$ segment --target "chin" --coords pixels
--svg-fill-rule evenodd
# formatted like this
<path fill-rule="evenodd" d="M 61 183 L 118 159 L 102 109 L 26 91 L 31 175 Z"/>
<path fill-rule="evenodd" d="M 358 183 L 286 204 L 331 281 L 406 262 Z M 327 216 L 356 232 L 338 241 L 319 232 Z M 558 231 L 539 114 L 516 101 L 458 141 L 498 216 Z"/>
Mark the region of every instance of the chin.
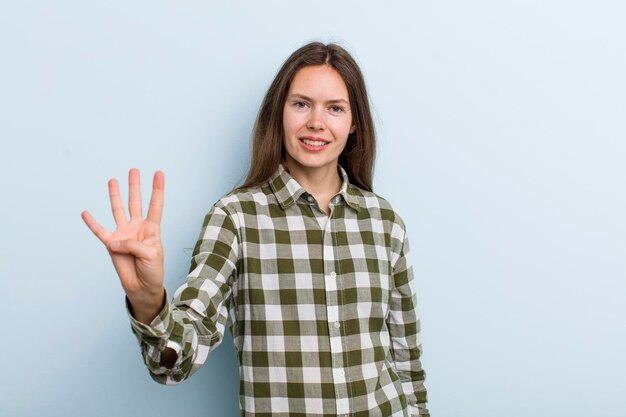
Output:
<path fill-rule="evenodd" d="M 293 162 L 298 165 L 309 168 L 319 168 L 324 167 L 329 165 L 333 165 L 337 163 L 337 160 L 320 159 L 306 158 L 302 158 L 300 159 L 293 159 Z"/>
<path fill-rule="evenodd" d="M 291 157 L 286 160 L 295 168 L 313 169 L 326 167 L 330 165 L 336 165 L 338 161 L 332 159 L 306 158 L 293 158 Z"/>

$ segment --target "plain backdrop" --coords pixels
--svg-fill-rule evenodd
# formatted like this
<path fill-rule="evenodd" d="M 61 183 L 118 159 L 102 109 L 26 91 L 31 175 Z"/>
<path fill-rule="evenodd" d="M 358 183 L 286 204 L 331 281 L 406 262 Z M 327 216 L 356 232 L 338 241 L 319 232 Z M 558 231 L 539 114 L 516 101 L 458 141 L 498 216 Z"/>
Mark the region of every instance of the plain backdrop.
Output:
<path fill-rule="evenodd" d="M 626 415 L 626 256 L 626 82 L 626 7 L 621 1 L 409 1 L 223 2 L 22 0 L 0 4 L 0 282 L 2 329 L 0 333 L 0 416 L 238 416 L 238 369 L 230 334 L 193 378 L 173 388 L 156 384 L 148 375 L 126 315 L 122 290 L 105 249 L 83 224 L 79 213 L 87 208 L 105 226 L 112 227 L 106 185 L 108 178 L 119 178 L 125 196 L 128 168 L 137 167 L 142 171 L 144 198 L 148 200 L 151 174 L 159 168 L 166 173 L 166 206 L 162 227 L 166 259 L 166 286 L 172 294 L 185 278 L 204 215 L 217 199 L 243 180 L 248 166 L 251 129 L 262 97 L 282 62 L 291 52 L 309 41 L 337 42 L 353 53 L 366 77 L 379 134 L 375 191 L 390 201 L 407 222 L 414 261 L 430 407 L 433 417 L 609 417 Z"/>

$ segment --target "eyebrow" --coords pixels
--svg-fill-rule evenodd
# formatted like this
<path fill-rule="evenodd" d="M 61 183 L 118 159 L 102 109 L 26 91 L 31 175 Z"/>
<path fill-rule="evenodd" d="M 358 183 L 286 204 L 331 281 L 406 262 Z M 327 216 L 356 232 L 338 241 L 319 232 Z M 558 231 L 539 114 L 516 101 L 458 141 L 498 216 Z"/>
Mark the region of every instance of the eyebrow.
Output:
<path fill-rule="evenodd" d="M 289 94 L 289 98 L 298 98 L 309 101 L 314 101 L 314 100 L 302 94 L 297 93 Z M 325 103 L 345 103 L 346 105 L 350 105 L 348 101 L 344 99 L 332 99 L 334 100 L 329 100 Z"/>

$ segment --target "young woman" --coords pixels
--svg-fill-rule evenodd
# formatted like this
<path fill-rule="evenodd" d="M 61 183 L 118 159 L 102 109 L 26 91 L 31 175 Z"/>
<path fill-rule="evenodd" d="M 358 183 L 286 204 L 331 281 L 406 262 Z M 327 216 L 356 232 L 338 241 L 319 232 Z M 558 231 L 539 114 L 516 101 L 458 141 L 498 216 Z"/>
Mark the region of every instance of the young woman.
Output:
<path fill-rule="evenodd" d="M 243 416 L 428 416 L 416 305 L 416 296 L 405 225 L 387 201 L 372 192 L 375 134 L 363 77 L 355 61 L 342 47 L 312 42 L 297 50 L 285 61 L 264 98 L 254 129 L 251 166 L 245 183 L 216 202 L 207 215 L 193 254 L 189 275 L 170 303 L 163 284 L 163 256 L 159 228 L 163 203 L 164 177 L 160 171 L 155 174 L 148 216 L 143 220 L 138 170 L 129 172 L 129 216 L 127 220 L 116 180 L 109 181 L 109 192 L 116 229 L 113 233 L 100 227 L 89 213 L 83 212 L 83 220 L 108 249 L 124 289 L 131 323 L 142 349 L 144 360 L 155 381 L 173 385 L 189 377 L 204 363 L 210 351 L 220 344 L 227 324 L 231 330 L 240 365 L 240 405 Z"/>

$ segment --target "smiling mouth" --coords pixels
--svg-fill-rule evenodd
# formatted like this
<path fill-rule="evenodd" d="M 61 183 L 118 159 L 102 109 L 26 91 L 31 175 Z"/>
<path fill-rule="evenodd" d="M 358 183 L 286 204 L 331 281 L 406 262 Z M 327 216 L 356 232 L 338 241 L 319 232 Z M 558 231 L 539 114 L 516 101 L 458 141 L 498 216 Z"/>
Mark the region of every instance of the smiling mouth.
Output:
<path fill-rule="evenodd" d="M 311 146 L 323 146 L 327 144 L 329 142 L 318 140 L 313 140 L 300 138 L 300 141 L 305 144 Z"/>

